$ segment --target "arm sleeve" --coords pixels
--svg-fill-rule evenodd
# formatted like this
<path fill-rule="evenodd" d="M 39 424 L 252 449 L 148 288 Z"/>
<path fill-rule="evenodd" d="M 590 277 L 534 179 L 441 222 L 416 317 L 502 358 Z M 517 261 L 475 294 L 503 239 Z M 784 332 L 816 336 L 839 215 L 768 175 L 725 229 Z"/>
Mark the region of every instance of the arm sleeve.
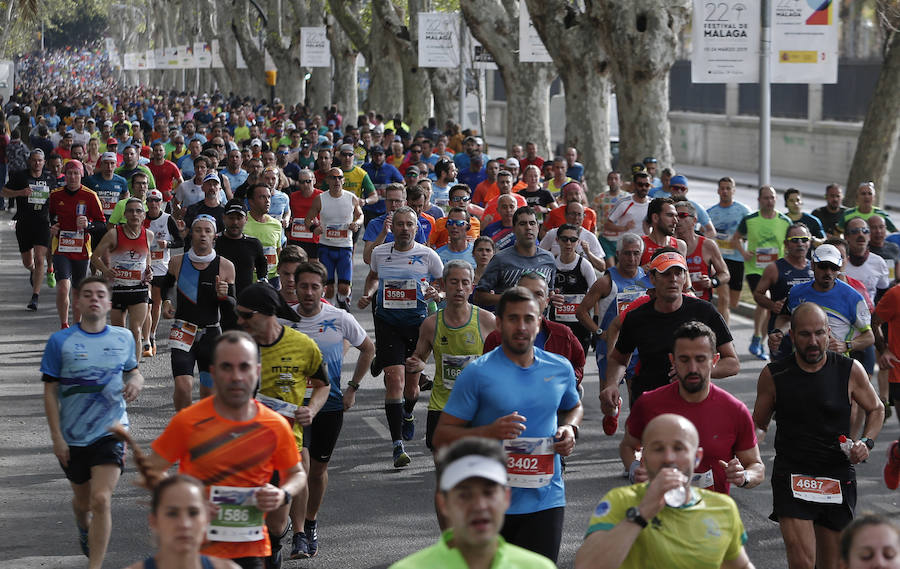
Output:
<path fill-rule="evenodd" d="M 257 279 L 262 279 L 267 277 L 268 271 L 268 266 L 262 244 L 259 240 L 255 240 L 254 245 L 254 263 Z"/>
<path fill-rule="evenodd" d="M 182 248 L 184 244 L 184 240 L 181 236 L 174 218 L 170 216 L 168 220 L 168 230 L 170 238 L 171 239 L 168 244 L 168 248 Z"/>

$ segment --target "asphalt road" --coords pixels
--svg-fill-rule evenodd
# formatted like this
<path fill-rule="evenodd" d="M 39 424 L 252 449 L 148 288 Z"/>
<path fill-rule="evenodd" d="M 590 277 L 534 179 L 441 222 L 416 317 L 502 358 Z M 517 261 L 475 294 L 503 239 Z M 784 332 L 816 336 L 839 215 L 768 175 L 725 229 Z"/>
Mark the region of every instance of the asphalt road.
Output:
<path fill-rule="evenodd" d="M 27 273 L 21 266 L 8 213 L 0 213 L 0 452 L 0 532 L 4 537 L 0 557 L 0 566 L 19 568 L 83 568 L 87 561 L 79 553 L 70 505 L 70 489 L 52 453 L 43 410 L 39 363 L 47 337 L 58 327 L 52 290 L 44 289 L 37 314 L 24 310 L 29 298 Z M 286 562 L 285 567 L 348 568 L 384 567 L 405 555 L 432 544 L 439 536 L 432 503 L 434 480 L 431 456 L 423 444 L 427 391 L 416 408 L 418 435 L 407 447 L 413 463 L 402 471 L 393 469 L 384 413 L 382 380 L 366 377 L 357 398 L 358 405 L 348 413 L 330 468 L 330 485 L 319 519 L 320 554 L 315 559 Z M 570 568 L 592 511 L 605 492 L 624 483 L 617 449 L 621 434 L 607 438 L 601 430 L 596 367 L 591 353 L 585 375 L 585 420 L 575 452 L 568 462 L 566 477 L 568 503 L 559 566 Z M 122 567 L 149 554 L 154 547 L 146 523 L 147 493 L 133 486 L 134 472 L 129 466 L 119 485 L 112 504 L 114 529 L 105 567 Z M 771 488 L 768 482 L 752 490 L 733 490 L 749 535 L 747 550 L 756 567 L 772 569 L 786 568 L 783 543 L 777 525 L 767 519 L 771 509 Z M 160 432 L 172 414 L 169 354 L 162 341 L 160 353 L 140 366 L 147 380 L 145 390 L 129 410 L 135 436 L 140 443 L 149 444 Z M 898 436 L 897 420 L 891 418 L 879 439 L 873 459 L 858 468 L 860 498 L 857 512 L 872 511 L 896 516 L 898 496 L 884 487 L 881 477 L 887 443 Z M 717 382 L 752 408 L 757 377 L 763 364 L 746 352 L 751 332 L 749 319 L 734 315 L 731 324 L 742 366 L 738 376 Z M 692 198 L 707 205 L 715 201 L 712 184 L 692 183 Z M 773 432 L 761 447 L 766 466 L 771 468 Z M 371 311 L 354 312 L 371 336 L 373 330 Z M 344 364 L 345 382 L 354 367 L 356 351 L 351 349 Z M 738 197 L 752 207 L 756 193 L 744 189 Z M 355 278 L 358 291 L 366 269 L 358 259 Z"/>

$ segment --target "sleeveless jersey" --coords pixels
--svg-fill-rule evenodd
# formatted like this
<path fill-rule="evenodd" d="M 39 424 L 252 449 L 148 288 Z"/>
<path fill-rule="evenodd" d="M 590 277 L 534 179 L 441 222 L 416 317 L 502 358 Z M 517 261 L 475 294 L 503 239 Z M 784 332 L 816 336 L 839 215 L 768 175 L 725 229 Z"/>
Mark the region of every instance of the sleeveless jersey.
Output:
<path fill-rule="evenodd" d="M 480 308 L 472 305 L 470 317 L 467 323 L 460 327 L 454 328 L 447 325 L 444 319 L 444 309 L 440 309 L 436 314 L 436 322 L 435 333 L 433 340 L 433 348 L 435 363 L 434 383 L 428 405 L 428 410 L 441 411 L 447 402 L 458 375 L 470 362 L 480 357 L 483 353 L 484 344 L 480 330 L 479 317 Z"/>
<path fill-rule="evenodd" d="M 809 260 L 806 260 L 806 265 L 802 270 L 795 267 L 784 258 L 779 258 L 776 262 L 778 274 L 778 279 L 769 289 L 771 299 L 774 303 L 783 299 L 787 299 L 789 292 L 794 285 L 809 282 L 813 280 L 813 271 Z M 776 315 L 771 315 L 769 322 L 769 329 L 773 328 L 775 323 Z"/>
<path fill-rule="evenodd" d="M 692 281 L 698 280 L 704 275 L 709 275 L 709 265 L 704 262 L 702 253 L 703 249 L 703 245 L 706 238 L 702 236 L 698 236 L 698 242 L 696 247 L 693 252 L 690 252 L 686 258 L 689 274 Z M 711 289 L 703 289 L 698 298 L 709 301 L 712 295 Z"/>
<path fill-rule="evenodd" d="M 555 286 L 564 297 L 563 307 L 559 309 L 551 304 L 550 319 L 563 324 L 570 328 L 578 339 L 582 341 L 590 335 L 583 325 L 576 319 L 575 312 L 582 301 L 589 288 L 587 280 L 582 273 L 581 266 L 585 260 L 580 254 L 575 265 L 571 270 L 563 270 L 557 265 L 555 280 Z"/>
<path fill-rule="evenodd" d="M 631 302 L 644 295 L 650 286 L 649 280 L 645 272 L 642 268 L 638 267 L 635 277 L 631 278 L 624 277 L 619 271 L 617 267 L 610 267 L 607 271 L 614 284 L 617 291 L 615 301 L 610 304 L 599 326 L 605 330 L 616 316 L 618 314 L 626 309 Z"/>
<path fill-rule="evenodd" d="M 324 192 L 315 188 L 309 197 L 304 197 L 300 191 L 293 192 L 290 196 L 290 205 L 292 216 L 291 225 L 287 236 L 290 243 L 294 243 L 298 242 L 319 243 L 319 236 L 315 234 L 305 226 L 305 216 L 312 204 L 316 196 Z"/>
<path fill-rule="evenodd" d="M 216 255 L 206 268 L 199 270 L 194 267 L 189 258 L 185 252 L 177 282 L 177 301 L 175 318 L 203 327 L 213 326 L 219 324 L 219 310 L 215 286 L 216 278 L 219 273 L 220 256 Z"/>
<path fill-rule="evenodd" d="M 644 250 L 641 257 L 640 264 L 642 267 L 646 265 L 650 262 L 651 258 L 655 251 L 663 247 L 671 247 L 677 249 L 678 244 L 676 238 L 671 236 L 666 237 L 666 245 L 659 245 L 652 240 L 649 235 L 642 235 L 642 239 L 644 243 Z"/>
<path fill-rule="evenodd" d="M 323 232 L 320 236 L 320 244 L 333 247 L 340 247 L 347 248 L 352 247 L 352 233 L 349 229 L 349 224 L 353 220 L 354 202 L 355 196 L 350 192 L 344 190 L 339 198 L 333 198 L 329 192 L 320 193 L 321 208 L 319 216 L 320 222 L 323 228 Z"/>
<path fill-rule="evenodd" d="M 110 253 L 110 266 L 115 272 L 114 282 L 112 287 L 114 291 L 132 291 L 147 290 L 147 284 L 142 283 L 149 253 L 146 228 L 141 227 L 138 236 L 133 239 L 127 236 L 123 225 L 115 226 L 117 241 L 117 245 Z"/>
<path fill-rule="evenodd" d="M 154 236 L 154 240 L 150 247 L 151 267 L 154 276 L 164 276 L 167 272 L 171 254 L 168 247 L 168 243 L 172 237 L 169 233 L 169 224 L 170 214 L 163 212 L 158 218 L 154 219 L 147 217 L 145 223 L 148 222 L 148 227 L 152 232 Z M 159 241 L 167 241 L 167 247 L 161 249 L 158 245 Z"/>
<path fill-rule="evenodd" d="M 776 469 L 782 466 L 805 469 L 794 473 L 814 476 L 843 474 L 852 469 L 847 456 L 840 450 L 838 438 L 842 435 L 849 435 L 851 406 L 848 396 L 848 387 L 853 359 L 828 351 L 824 366 L 816 372 L 806 372 L 799 367 L 794 356 L 767 365 L 775 386 L 775 410 L 778 420 L 778 427 L 775 440 L 776 458 Z"/>

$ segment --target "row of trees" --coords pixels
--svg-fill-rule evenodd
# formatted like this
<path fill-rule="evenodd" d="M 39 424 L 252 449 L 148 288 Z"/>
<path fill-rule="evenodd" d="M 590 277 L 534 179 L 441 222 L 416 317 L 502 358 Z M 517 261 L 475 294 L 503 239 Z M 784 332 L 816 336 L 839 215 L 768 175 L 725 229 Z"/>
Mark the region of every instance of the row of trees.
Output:
<path fill-rule="evenodd" d="M 345 112 L 365 108 L 388 114 L 400 113 L 416 129 L 432 115 L 441 123 L 458 115 L 458 70 L 418 67 L 417 24 L 419 12 L 459 11 L 472 35 L 492 54 L 502 77 L 507 98 L 506 131 L 508 141 L 534 141 L 543 155 L 550 154 L 549 89 L 557 75 L 565 88 L 566 144 L 578 147 L 591 180 L 603 180 L 610 161 L 608 110 L 611 92 L 616 92 L 620 133 L 620 163 L 628 165 L 651 153 L 664 163 L 673 163 L 668 116 L 669 72 L 689 33 L 692 0 L 192 0 L 132 0 L 121 3 L 79 0 L 79 4 L 108 9 L 109 31 L 121 53 L 217 39 L 224 68 L 204 70 L 159 70 L 131 72 L 130 83 L 211 91 L 214 84 L 222 91 L 266 98 L 264 55 L 258 37 L 278 69 L 277 95 L 287 104 L 305 101 L 316 110 L 333 103 Z M 861 30 L 877 20 L 884 56 L 882 79 L 876 91 L 847 187 L 854 187 L 861 179 L 885 180 L 900 128 L 900 98 L 896 97 L 900 72 L 900 38 L 896 33 L 898 0 L 841 0 L 842 45 L 859 53 Z M 300 27 L 326 26 L 334 68 L 303 68 L 300 64 Z M 518 49 L 520 1 L 525 3 L 553 63 L 520 63 Z M 357 101 L 357 54 L 363 54 L 368 70 L 367 100 Z M 27 15 L 40 0 L 0 0 L 0 10 Z M 238 68 L 238 46 L 248 68 Z"/>

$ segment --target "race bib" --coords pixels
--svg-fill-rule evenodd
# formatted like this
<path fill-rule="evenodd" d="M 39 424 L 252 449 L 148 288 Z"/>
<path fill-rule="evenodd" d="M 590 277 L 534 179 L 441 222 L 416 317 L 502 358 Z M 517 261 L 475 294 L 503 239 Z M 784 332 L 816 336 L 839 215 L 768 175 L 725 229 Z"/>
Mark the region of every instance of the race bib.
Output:
<path fill-rule="evenodd" d="M 38 206 L 43 206 L 49 197 L 50 193 L 50 188 L 44 185 L 30 184 L 31 193 L 28 197 L 28 203 Z M 41 209 L 39 207 L 34 209 Z"/>
<path fill-rule="evenodd" d="M 271 397 L 258 393 L 255 398 L 258 401 L 270 409 L 293 421 L 295 417 L 294 413 L 298 407 L 298 406 L 276 398 Z"/>
<path fill-rule="evenodd" d="M 699 272 L 691 272 L 690 274 L 690 278 L 692 282 L 700 281 L 702 279 L 703 273 L 698 271 Z"/>
<path fill-rule="evenodd" d="M 83 230 L 77 230 L 73 231 L 59 231 L 58 246 L 57 251 L 61 253 L 82 253 L 84 250 L 85 239 Z"/>
<path fill-rule="evenodd" d="M 417 295 L 418 285 L 416 281 L 412 279 L 393 279 L 384 281 L 383 296 L 383 307 L 387 309 L 413 309 L 417 308 Z"/>
<path fill-rule="evenodd" d="M 264 519 L 263 514 L 256 506 L 255 493 L 259 488 L 253 487 L 249 488 L 222 486 L 210 486 L 210 501 L 219 506 L 218 515 L 210 521 L 210 526 L 207 531 L 207 538 L 211 541 L 238 542 L 252 542 L 262 540 L 264 535 L 263 530 Z"/>
<path fill-rule="evenodd" d="M 175 320 L 172 325 L 169 338 L 169 344 L 170 348 L 177 349 L 187 352 L 189 352 L 196 337 L 198 328 L 197 325 L 181 320 Z"/>
<path fill-rule="evenodd" d="M 333 239 L 345 239 L 349 237 L 349 230 L 348 225 L 338 225 L 336 226 L 327 226 L 325 230 L 325 237 Z"/>
<path fill-rule="evenodd" d="M 294 378 L 292 374 L 287 372 L 278 373 L 278 377 L 275 381 L 275 385 L 279 392 L 285 395 L 291 395 L 294 383 Z"/>
<path fill-rule="evenodd" d="M 138 286 L 142 283 L 145 264 L 141 261 L 137 261 L 129 263 L 120 261 L 114 268 L 114 285 L 131 287 Z"/>
<path fill-rule="evenodd" d="M 733 248 L 731 244 L 731 236 L 724 233 L 716 233 L 716 242 L 723 256 L 734 256 L 736 252 Z"/>
<path fill-rule="evenodd" d="M 691 484 L 696 487 L 704 489 L 714 487 L 714 482 L 713 471 L 711 469 L 705 472 L 695 472 L 692 477 Z"/>
<path fill-rule="evenodd" d="M 511 487 L 526 488 L 539 488 L 549 485 L 554 475 L 554 464 L 555 452 L 553 448 L 554 441 L 552 437 L 545 437 L 535 438 L 521 437 L 516 439 L 503 441 L 503 447 L 507 454 L 507 464 L 508 482 Z"/>
<path fill-rule="evenodd" d="M 794 498 L 810 502 L 833 504 L 842 504 L 843 500 L 840 480 L 823 477 L 814 477 L 805 475 L 791 474 L 791 488 Z"/>
<path fill-rule="evenodd" d="M 277 248 L 273 246 L 264 246 L 263 249 L 267 264 L 267 270 L 270 275 L 276 268 L 278 260 L 277 252 Z"/>
<path fill-rule="evenodd" d="M 101 203 L 101 207 L 105 215 L 108 217 L 111 215 L 118 201 L 119 195 L 118 193 L 112 194 L 105 194 L 101 193 L 99 196 Z"/>
<path fill-rule="evenodd" d="M 165 252 L 165 250 L 152 250 L 150 253 L 152 262 L 153 261 L 160 261 L 164 260 Z"/>
<path fill-rule="evenodd" d="M 292 222 L 291 231 L 291 237 L 294 239 L 313 239 L 313 233 L 306 228 L 305 222 L 305 218 L 294 218 Z"/>
<path fill-rule="evenodd" d="M 758 267 L 762 268 L 776 261 L 777 260 L 779 251 L 777 247 L 756 248 L 756 263 Z"/>
<path fill-rule="evenodd" d="M 441 360 L 442 382 L 443 386 L 448 390 L 452 390 L 455 384 L 456 379 L 461 372 L 470 362 L 479 357 L 482 354 L 468 355 L 460 355 L 442 354 Z"/>
<path fill-rule="evenodd" d="M 617 312 L 618 314 L 622 314 L 634 300 L 646 294 L 646 290 L 642 288 L 630 287 L 622 291 L 618 292 L 616 296 Z"/>
<path fill-rule="evenodd" d="M 581 303 L 585 295 L 583 294 L 570 294 L 568 295 L 563 295 L 563 304 L 559 307 L 556 308 L 556 320 L 560 322 L 577 322 L 576 311 L 578 307 Z"/>

